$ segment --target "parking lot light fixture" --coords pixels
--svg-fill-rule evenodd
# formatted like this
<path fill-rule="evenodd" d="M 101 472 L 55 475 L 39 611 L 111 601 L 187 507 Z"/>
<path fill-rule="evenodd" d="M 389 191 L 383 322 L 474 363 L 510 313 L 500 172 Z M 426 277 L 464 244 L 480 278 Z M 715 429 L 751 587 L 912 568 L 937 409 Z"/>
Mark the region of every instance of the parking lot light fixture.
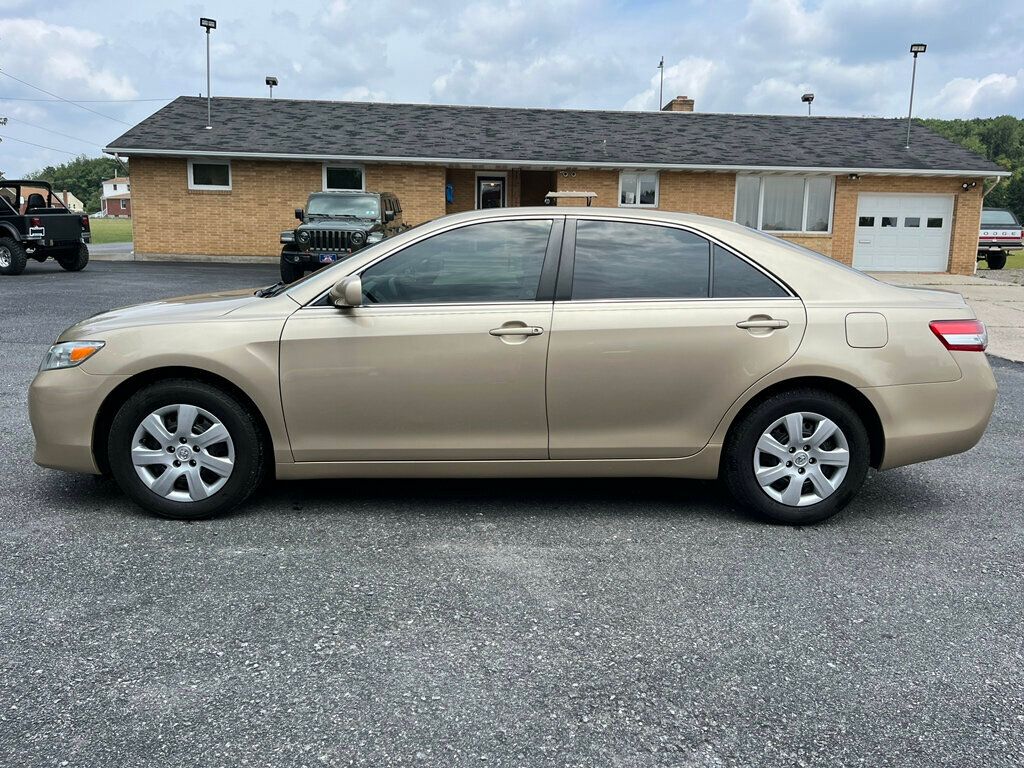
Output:
<path fill-rule="evenodd" d="M 211 116 L 212 109 L 211 104 L 211 87 L 210 64 L 210 33 L 212 29 L 216 29 L 217 25 L 216 20 L 209 18 L 201 17 L 199 22 L 201 27 L 205 29 L 206 33 L 206 50 L 207 72 L 207 87 L 208 117 L 205 129 L 212 129 Z"/>
<path fill-rule="evenodd" d="M 906 144 L 905 148 L 909 150 L 910 144 L 913 100 L 916 75 L 916 64 L 917 58 L 920 53 L 924 53 L 927 49 L 927 45 L 923 43 L 915 43 L 910 46 L 910 51 L 913 55 L 912 78 L 909 107 L 908 112 L 907 133 Z"/>

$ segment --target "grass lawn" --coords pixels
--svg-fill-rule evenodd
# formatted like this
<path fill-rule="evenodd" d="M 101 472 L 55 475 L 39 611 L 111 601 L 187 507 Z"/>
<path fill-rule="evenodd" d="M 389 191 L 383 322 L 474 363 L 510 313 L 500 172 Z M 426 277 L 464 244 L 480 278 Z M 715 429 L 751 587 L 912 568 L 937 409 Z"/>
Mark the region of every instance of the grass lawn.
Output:
<path fill-rule="evenodd" d="M 91 242 L 97 244 L 107 243 L 128 242 L 132 241 L 132 224 L 131 219 L 109 218 L 111 219 L 90 219 L 91 235 Z"/>
<path fill-rule="evenodd" d="M 1006 264 L 1004 269 L 1024 269 L 1024 250 L 1019 250 L 1008 253 Z M 987 262 L 981 260 L 978 264 L 978 270 L 988 270 Z"/>

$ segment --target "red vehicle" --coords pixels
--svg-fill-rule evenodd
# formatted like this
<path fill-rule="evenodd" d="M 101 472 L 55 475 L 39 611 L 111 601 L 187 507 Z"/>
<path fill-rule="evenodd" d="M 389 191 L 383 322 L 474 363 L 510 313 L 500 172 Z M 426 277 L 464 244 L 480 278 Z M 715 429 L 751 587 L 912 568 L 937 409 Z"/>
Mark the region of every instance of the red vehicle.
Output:
<path fill-rule="evenodd" d="M 1021 225 L 1011 210 L 998 208 L 985 208 L 982 212 L 980 236 L 978 250 L 978 261 L 986 260 L 990 270 L 1002 269 L 1005 265 L 1008 251 L 1024 248 L 1024 238 Z"/>

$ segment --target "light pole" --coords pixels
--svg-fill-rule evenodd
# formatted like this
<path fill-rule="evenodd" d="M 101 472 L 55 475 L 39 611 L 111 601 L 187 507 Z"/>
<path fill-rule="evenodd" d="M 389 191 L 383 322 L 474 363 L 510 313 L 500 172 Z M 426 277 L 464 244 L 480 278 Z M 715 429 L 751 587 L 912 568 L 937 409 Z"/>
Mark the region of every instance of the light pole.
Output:
<path fill-rule="evenodd" d="M 212 29 L 216 29 L 217 24 L 216 20 L 208 18 L 200 17 L 200 26 L 206 29 L 206 36 L 207 83 L 208 116 L 206 129 L 212 129 L 211 118 L 211 89 L 210 66 L 210 33 Z"/>
<path fill-rule="evenodd" d="M 801 96 L 801 101 L 807 104 L 808 116 L 811 116 L 811 105 L 815 97 L 814 93 L 806 93 Z"/>
<path fill-rule="evenodd" d="M 916 76 L 916 62 L 919 54 L 925 52 L 927 48 L 926 44 L 920 43 L 915 43 L 910 46 L 910 51 L 913 55 L 912 81 L 908 114 L 906 149 L 910 149 L 910 141 L 912 117 L 912 112 L 914 91 Z"/>
<path fill-rule="evenodd" d="M 659 112 L 664 105 L 663 98 L 664 67 L 664 57 L 662 56 L 659 63 L 658 67 L 660 71 L 659 103 L 658 106 Z"/>
<path fill-rule="evenodd" d="M 265 80 L 266 85 L 269 87 L 270 99 L 274 98 L 273 97 L 273 88 L 278 85 L 279 82 L 277 77 L 273 76 L 267 76 Z"/>

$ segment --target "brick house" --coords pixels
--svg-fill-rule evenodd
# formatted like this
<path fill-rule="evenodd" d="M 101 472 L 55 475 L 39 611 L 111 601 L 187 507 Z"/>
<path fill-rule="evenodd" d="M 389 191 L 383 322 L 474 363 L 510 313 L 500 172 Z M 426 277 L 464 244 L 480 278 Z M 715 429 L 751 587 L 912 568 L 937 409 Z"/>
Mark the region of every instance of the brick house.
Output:
<path fill-rule="evenodd" d="M 691 212 L 734 220 L 773 233 L 862 269 L 970 272 L 974 271 L 983 192 L 992 180 L 1009 172 L 916 124 L 908 151 L 905 120 L 694 113 L 692 99 L 675 98 L 660 112 L 522 109 L 434 105 L 225 98 L 213 99 L 213 129 L 206 129 L 206 100 L 182 96 L 111 142 L 105 151 L 131 157 L 136 255 L 142 258 L 179 258 L 207 254 L 245 259 L 273 257 L 279 252 L 279 232 L 294 226 L 293 210 L 304 205 L 308 193 L 325 189 L 359 189 L 396 192 L 402 202 L 404 219 L 414 225 L 443 215 L 482 207 L 540 205 L 548 191 L 593 191 L 596 204 Z"/>
<path fill-rule="evenodd" d="M 131 217 L 131 186 L 129 177 L 115 177 L 102 182 L 102 187 L 100 211 L 109 217 Z"/>

